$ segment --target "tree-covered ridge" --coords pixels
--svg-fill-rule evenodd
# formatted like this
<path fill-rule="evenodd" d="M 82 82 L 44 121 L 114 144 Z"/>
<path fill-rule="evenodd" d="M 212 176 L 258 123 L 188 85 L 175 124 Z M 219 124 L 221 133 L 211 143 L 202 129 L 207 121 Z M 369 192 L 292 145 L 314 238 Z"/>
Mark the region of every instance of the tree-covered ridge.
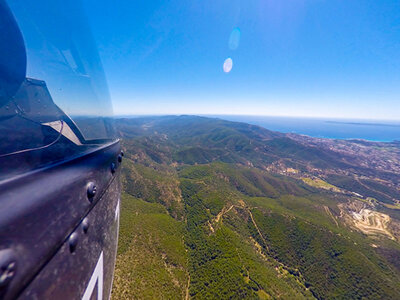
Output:
<path fill-rule="evenodd" d="M 319 148 L 314 143 L 307 143 L 300 137 L 295 138 L 247 124 L 197 117 L 183 116 L 128 119 L 117 120 L 117 126 L 126 155 L 123 166 L 123 183 L 125 195 L 122 200 L 120 248 L 118 257 L 116 281 L 113 293 L 114 299 L 137 298 L 178 298 L 211 299 L 244 298 L 264 299 L 277 298 L 287 299 L 306 298 L 330 299 L 369 298 L 395 299 L 400 293 L 400 246 L 398 242 L 400 212 L 397 208 L 398 174 L 389 169 L 384 172 L 378 169 L 372 178 L 373 169 L 371 165 L 361 165 L 348 154 L 339 152 L 323 145 Z M 164 241 L 148 253 L 149 260 L 173 262 L 165 265 L 158 263 L 152 270 L 147 260 L 130 264 L 138 245 L 145 245 L 146 240 L 136 239 L 139 232 Z M 156 207 L 164 211 L 151 215 L 147 222 L 133 223 L 147 205 Z M 396 151 L 394 144 L 374 144 L 370 147 L 385 147 L 384 156 Z M 143 292 L 147 288 L 157 288 L 157 293 Z M 132 269 L 141 269 L 139 281 Z"/>

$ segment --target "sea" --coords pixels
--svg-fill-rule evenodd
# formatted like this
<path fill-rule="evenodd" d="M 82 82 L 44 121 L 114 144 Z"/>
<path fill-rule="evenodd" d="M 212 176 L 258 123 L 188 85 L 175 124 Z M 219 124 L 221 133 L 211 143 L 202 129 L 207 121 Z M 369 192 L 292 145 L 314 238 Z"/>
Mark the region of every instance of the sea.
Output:
<path fill-rule="evenodd" d="M 361 139 L 371 141 L 387 142 L 400 141 L 400 121 L 389 121 L 350 119 L 333 119 L 311 118 L 284 117 L 266 116 L 249 116 L 227 115 L 212 115 L 215 117 L 230 121 L 243 122 L 263 127 L 270 130 L 286 133 L 296 133 L 320 138 L 341 139 Z"/>

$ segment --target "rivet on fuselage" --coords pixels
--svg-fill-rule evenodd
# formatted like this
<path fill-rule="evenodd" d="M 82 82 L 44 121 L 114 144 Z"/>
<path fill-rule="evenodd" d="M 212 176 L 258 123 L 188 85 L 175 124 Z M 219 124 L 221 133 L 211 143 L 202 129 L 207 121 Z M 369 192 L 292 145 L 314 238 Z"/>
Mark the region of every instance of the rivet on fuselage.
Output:
<path fill-rule="evenodd" d="M 97 189 L 96 185 L 92 182 L 90 182 L 87 186 L 87 197 L 89 198 L 90 202 L 95 195 L 96 195 Z"/>
<path fill-rule="evenodd" d="M 72 254 L 75 250 L 78 242 L 78 237 L 77 233 L 72 233 L 68 240 L 69 248 L 69 249 Z"/>
<path fill-rule="evenodd" d="M 17 265 L 12 252 L 10 249 L 5 249 L 0 251 L 0 290 L 4 287 L 8 285 L 15 275 L 16 271 L 16 265 Z"/>
<path fill-rule="evenodd" d="M 83 232 L 86 234 L 88 231 L 89 226 L 89 222 L 88 218 L 84 218 L 81 225 L 82 227 Z"/>

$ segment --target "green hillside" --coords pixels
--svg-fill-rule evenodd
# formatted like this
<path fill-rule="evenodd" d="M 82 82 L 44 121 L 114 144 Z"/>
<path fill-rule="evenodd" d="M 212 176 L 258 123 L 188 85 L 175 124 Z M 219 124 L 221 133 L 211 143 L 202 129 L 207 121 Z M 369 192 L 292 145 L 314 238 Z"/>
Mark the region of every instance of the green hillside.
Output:
<path fill-rule="evenodd" d="M 397 208 L 399 175 L 389 168 L 383 170 L 376 166 L 377 157 L 373 166 L 360 163 L 357 155 L 371 152 L 366 145 L 349 141 L 336 149 L 333 141 L 313 140 L 272 132 L 256 126 L 214 119 L 187 116 L 117 119 L 117 129 L 122 139 L 125 156 L 122 173 L 123 189 L 119 246 L 112 299 L 276 299 L 299 299 L 306 298 L 329 299 L 397 299 L 400 294 L 400 214 Z M 372 144 L 384 158 L 396 159 L 398 144 Z M 365 147 L 356 155 L 352 152 L 357 145 Z"/>

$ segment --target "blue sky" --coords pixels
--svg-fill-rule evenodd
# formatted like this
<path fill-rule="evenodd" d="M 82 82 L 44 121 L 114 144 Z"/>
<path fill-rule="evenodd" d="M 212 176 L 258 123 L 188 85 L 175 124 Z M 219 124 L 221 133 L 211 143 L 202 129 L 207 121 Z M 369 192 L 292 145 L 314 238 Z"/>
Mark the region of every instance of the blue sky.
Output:
<path fill-rule="evenodd" d="M 338 0 L 261 0 L 143 1 L 121 0 L 117 1 L 85 0 L 89 18 L 104 66 L 116 114 L 233 114 L 385 119 L 400 120 L 400 1 Z M 233 67 L 229 73 L 224 72 L 223 65 L 227 58 L 232 58 Z"/>

